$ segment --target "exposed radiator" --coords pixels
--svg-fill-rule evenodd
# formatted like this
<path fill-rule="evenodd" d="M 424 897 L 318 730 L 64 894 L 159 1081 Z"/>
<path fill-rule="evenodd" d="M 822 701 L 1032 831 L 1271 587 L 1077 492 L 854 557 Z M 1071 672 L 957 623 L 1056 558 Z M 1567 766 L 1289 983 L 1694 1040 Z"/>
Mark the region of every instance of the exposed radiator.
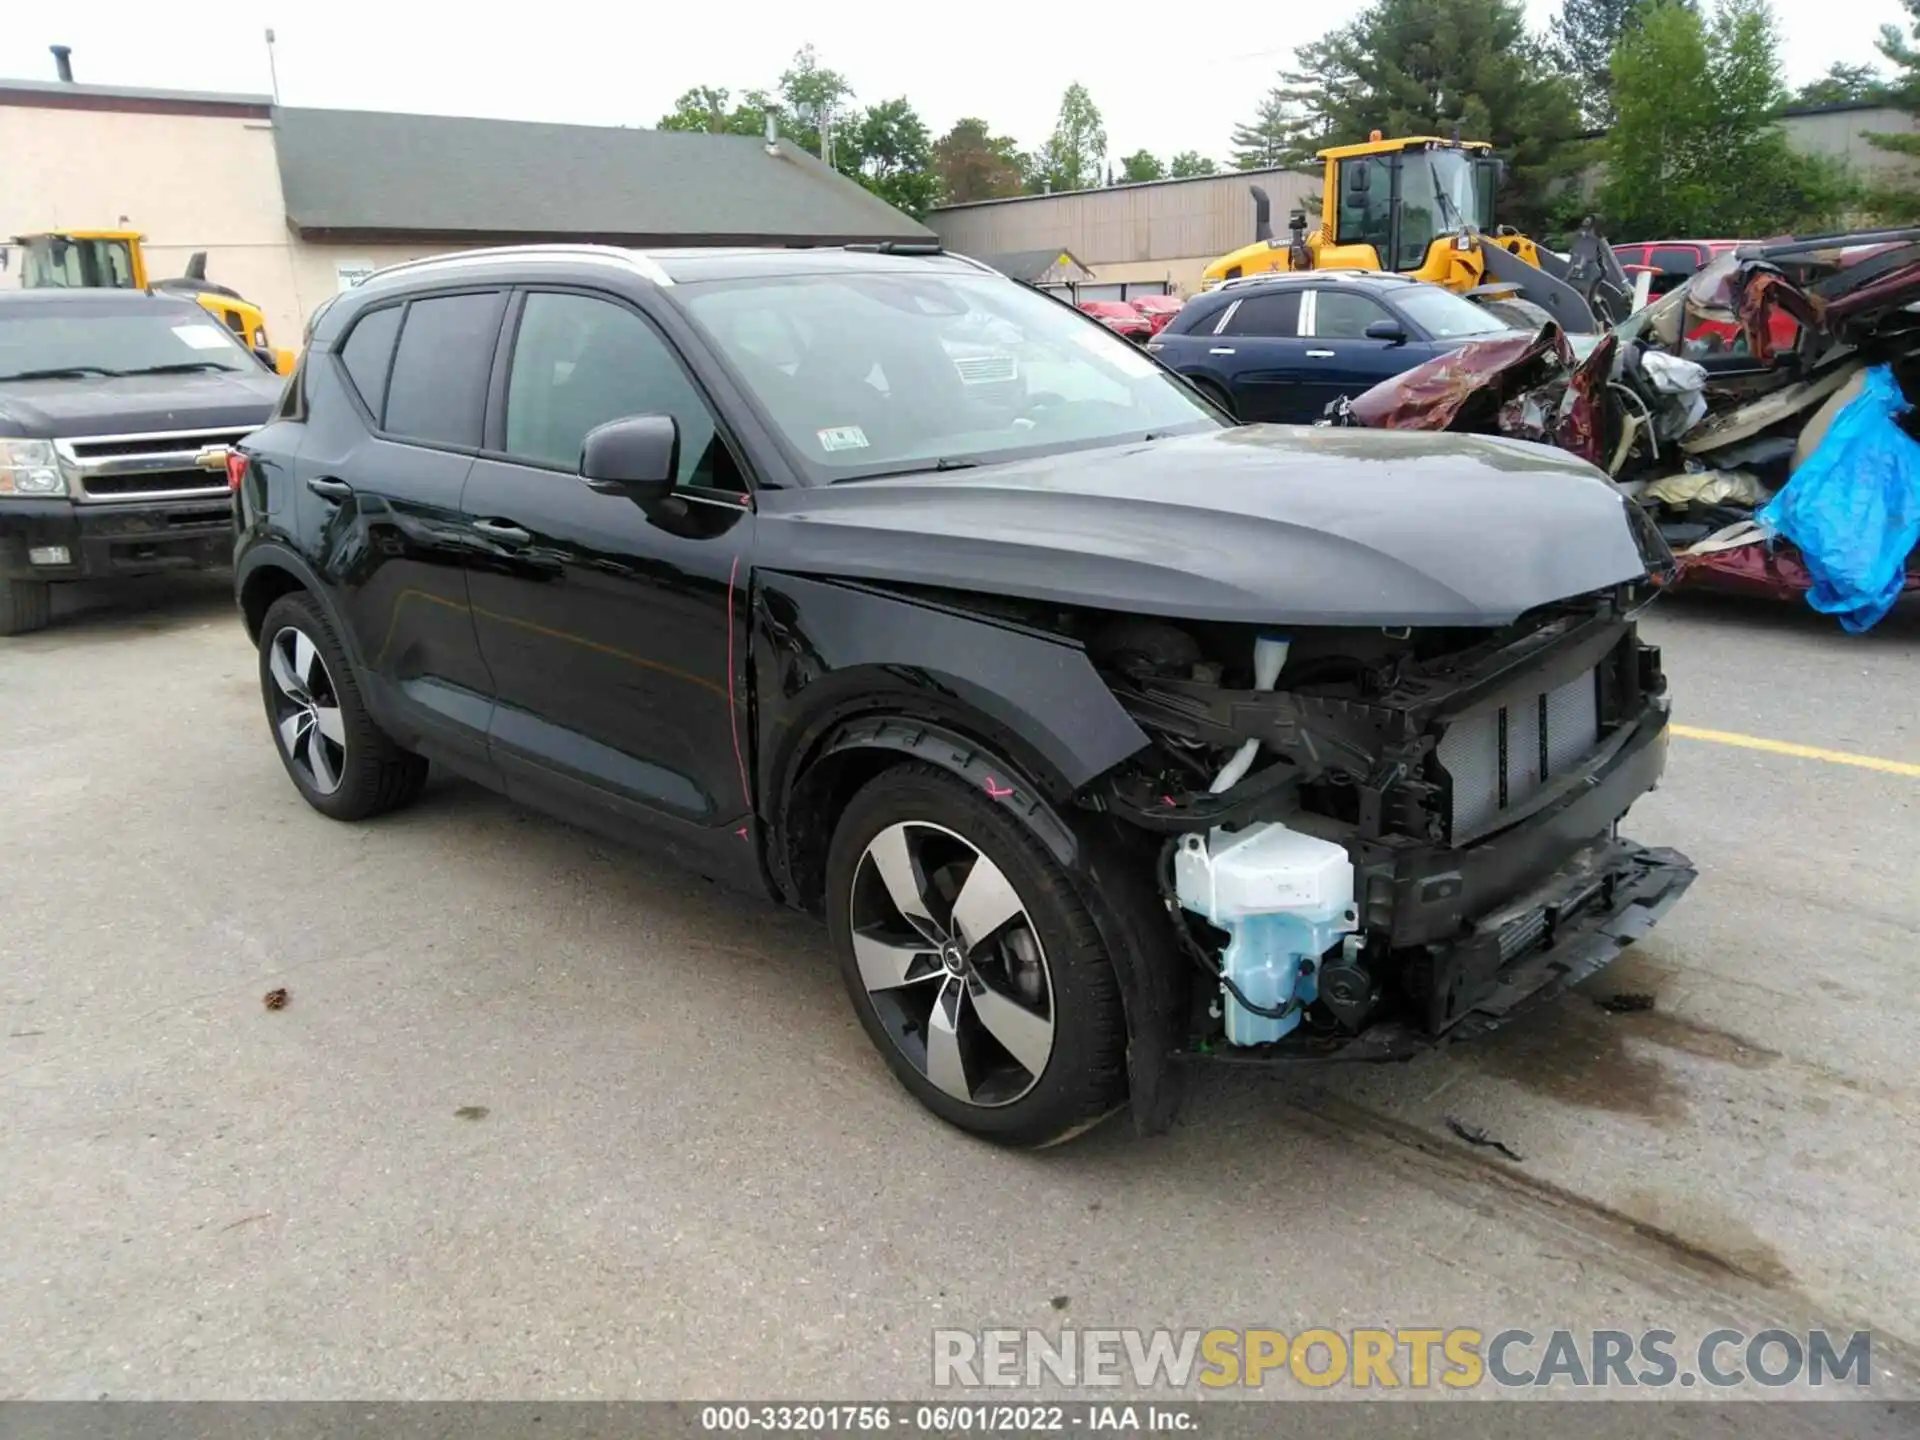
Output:
<path fill-rule="evenodd" d="M 1527 700 L 1464 718 L 1449 725 L 1436 753 L 1452 784 L 1451 828 L 1455 845 L 1498 827 L 1505 812 L 1522 805 L 1553 778 L 1579 765 L 1599 744 L 1597 670 L 1590 670 L 1570 681 Z"/>

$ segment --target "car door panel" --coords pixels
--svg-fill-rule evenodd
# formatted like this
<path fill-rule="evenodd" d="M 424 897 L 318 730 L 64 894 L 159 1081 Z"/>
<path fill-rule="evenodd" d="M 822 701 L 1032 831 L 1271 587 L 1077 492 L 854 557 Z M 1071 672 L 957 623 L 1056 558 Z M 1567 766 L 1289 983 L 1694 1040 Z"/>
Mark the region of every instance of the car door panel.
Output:
<path fill-rule="evenodd" d="M 1300 291 L 1291 289 L 1252 294 L 1234 306 L 1209 346 L 1209 357 L 1229 378 L 1237 416 L 1244 422 L 1296 422 L 1307 417 L 1301 406 L 1298 391 L 1307 374 L 1306 344 L 1299 338 Z"/>
<path fill-rule="evenodd" d="M 1302 331 L 1309 336 L 1304 352 L 1312 364 L 1305 388 L 1313 418 L 1318 418 L 1330 404 L 1343 396 L 1353 398 L 1431 354 L 1425 343 L 1411 339 L 1400 343 L 1367 338 L 1367 324 L 1396 318 L 1379 302 L 1351 286 L 1334 284 L 1314 289 L 1302 318 Z"/>
<path fill-rule="evenodd" d="M 309 375 L 311 414 L 289 488 L 297 533 L 319 537 L 315 568 L 336 590 L 350 631 L 357 639 L 369 706 L 398 742 L 487 778 L 486 732 L 492 704 L 492 682 L 479 650 L 469 603 L 465 564 L 470 542 L 460 506 L 473 455 L 382 434 L 384 401 L 405 310 L 419 312 L 418 348 L 409 351 L 409 368 L 434 370 L 442 381 L 485 387 L 485 366 L 470 364 L 458 375 L 437 354 L 452 333 L 479 336 L 497 328 L 506 295 L 496 291 L 490 296 L 432 297 L 367 313 L 342 340 L 337 354 L 321 356 Z M 464 313 L 457 317 L 429 308 L 440 298 L 458 298 Z"/>
<path fill-rule="evenodd" d="M 745 694 L 731 667 L 743 650 L 744 584 L 753 519 L 728 446 L 675 354 L 639 312 L 610 296 L 535 289 L 522 298 L 507 384 L 495 388 L 503 414 L 489 420 L 492 452 L 476 459 L 464 500 L 470 530 L 469 582 L 480 647 L 497 686 L 489 746 L 512 794 L 550 809 L 587 805 L 608 833 L 735 855 L 746 865 L 752 848 L 734 837 L 749 807 L 737 708 Z M 563 464 L 593 424 L 638 413 L 674 413 L 681 423 L 684 488 L 665 501 L 646 503 L 591 487 Z M 729 489 L 703 483 L 732 476 Z"/>

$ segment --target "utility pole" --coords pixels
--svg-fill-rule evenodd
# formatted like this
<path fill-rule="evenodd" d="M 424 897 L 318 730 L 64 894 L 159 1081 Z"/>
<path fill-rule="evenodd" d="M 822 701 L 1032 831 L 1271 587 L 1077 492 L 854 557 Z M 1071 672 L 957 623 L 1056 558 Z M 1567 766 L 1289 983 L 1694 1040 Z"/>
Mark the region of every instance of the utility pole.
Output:
<path fill-rule="evenodd" d="M 273 103 L 278 106 L 280 99 L 277 77 L 277 67 L 275 57 L 275 31 L 270 27 L 265 30 L 264 35 L 269 63 Z"/>

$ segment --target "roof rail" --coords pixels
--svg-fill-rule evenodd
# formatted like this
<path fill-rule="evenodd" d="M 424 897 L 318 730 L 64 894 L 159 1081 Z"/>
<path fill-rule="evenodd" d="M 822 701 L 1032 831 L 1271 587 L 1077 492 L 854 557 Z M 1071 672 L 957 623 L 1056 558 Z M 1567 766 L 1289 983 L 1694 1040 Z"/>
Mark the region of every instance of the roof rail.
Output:
<path fill-rule="evenodd" d="M 665 270 L 645 252 L 613 246 L 582 243 L 552 243 L 499 246 L 454 252 L 402 261 L 376 270 L 360 283 L 365 284 L 404 272 L 476 265 L 511 259 L 583 260 L 617 265 L 637 272 L 657 285 L 670 286 L 673 282 Z"/>
<path fill-rule="evenodd" d="M 1318 279 L 1401 278 L 1396 274 L 1375 269 L 1316 269 L 1309 270 L 1270 270 L 1236 277 L 1219 282 L 1209 288 L 1209 293 L 1273 280 L 1314 278 Z"/>

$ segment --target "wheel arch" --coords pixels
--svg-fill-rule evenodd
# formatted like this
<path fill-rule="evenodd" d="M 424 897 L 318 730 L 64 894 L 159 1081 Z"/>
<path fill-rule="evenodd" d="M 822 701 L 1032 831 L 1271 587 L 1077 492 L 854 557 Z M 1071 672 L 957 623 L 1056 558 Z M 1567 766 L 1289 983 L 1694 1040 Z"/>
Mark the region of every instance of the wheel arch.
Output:
<path fill-rule="evenodd" d="M 1186 993 L 1172 932 L 1154 894 L 1151 851 L 1108 818 L 1055 805 L 1045 783 L 983 736 L 992 726 L 982 718 L 944 717 L 940 721 L 888 707 L 839 717 L 827 723 L 791 767 L 768 831 L 768 869 L 786 900 L 817 915 L 824 912 L 826 858 L 835 820 L 855 793 L 890 768 L 918 761 L 938 768 L 985 794 L 1012 814 L 1059 863 L 1092 919 L 1115 969 L 1128 1036 L 1128 1092 L 1137 1128 L 1146 1135 L 1167 1129 L 1178 1102 L 1179 1071 L 1170 1063 Z"/>
<path fill-rule="evenodd" d="M 321 607 L 350 660 L 359 668 L 361 659 L 354 634 L 345 623 L 325 584 L 301 556 L 282 545 L 268 543 L 251 548 L 235 566 L 235 592 L 244 627 L 256 646 L 267 610 L 284 595 L 303 590 Z"/>

